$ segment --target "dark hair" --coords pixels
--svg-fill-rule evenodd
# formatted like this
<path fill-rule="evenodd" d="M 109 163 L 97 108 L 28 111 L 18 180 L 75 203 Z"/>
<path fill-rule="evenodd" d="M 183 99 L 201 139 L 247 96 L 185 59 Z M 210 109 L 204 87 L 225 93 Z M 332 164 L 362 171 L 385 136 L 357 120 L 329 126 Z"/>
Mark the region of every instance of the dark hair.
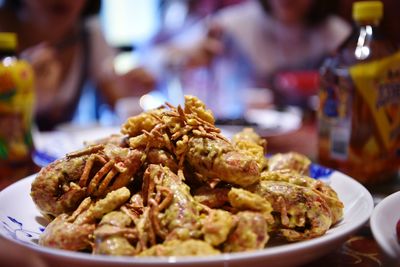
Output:
<path fill-rule="evenodd" d="M 308 24 L 312 26 L 320 23 L 326 19 L 329 15 L 333 14 L 337 14 L 338 10 L 338 5 L 339 1 L 333 0 L 313 0 L 313 2 L 311 8 L 308 13 L 306 19 Z M 261 5 L 264 11 L 268 12 L 266 13 L 271 13 L 271 7 L 269 1 L 270 0 L 258 0 Z"/>
<path fill-rule="evenodd" d="M 82 12 L 81 17 L 84 18 L 89 17 L 89 16 L 98 14 L 101 8 L 101 0 L 87 0 L 84 8 Z M 22 4 L 22 0 L 3 0 L 3 6 L 10 9 L 17 10 L 20 8 Z"/>
<path fill-rule="evenodd" d="M 87 17 L 93 15 L 95 15 L 99 13 L 101 8 L 101 0 L 87 0 L 86 6 L 84 8 L 82 13 L 82 17 Z"/>

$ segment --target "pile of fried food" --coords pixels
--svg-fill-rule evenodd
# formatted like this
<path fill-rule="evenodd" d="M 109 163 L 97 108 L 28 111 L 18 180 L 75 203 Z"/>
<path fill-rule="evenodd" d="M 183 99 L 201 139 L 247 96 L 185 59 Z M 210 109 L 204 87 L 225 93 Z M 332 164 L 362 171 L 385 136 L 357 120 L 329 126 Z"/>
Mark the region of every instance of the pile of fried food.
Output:
<path fill-rule="evenodd" d="M 336 193 L 329 185 L 307 176 L 310 162 L 305 156 L 295 153 L 277 154 L 266 158 L 266 142 L 251 129 L 245 129 L 233 137 L 231 141 L 226 139 L 215 125 L 213 115 L 200 100 L 192 96 L 186 96 L 184 107 L 176 107 L 169 104 L 128 119 L 122 126 L 121 133 L 89 144 L 82 150 L 70 153 L 42 169 L 32 184 L 31 195 L 39 210 L 51 220 L 39 240 L 40 245 L 68 250 L 89 252 L 97 254 L 133 256 L 173 256 L 206 255 L 264 249 L 270 238 L 292 242 L 314 238 L 322 235 L 343 217 L 343 205 Z"/>

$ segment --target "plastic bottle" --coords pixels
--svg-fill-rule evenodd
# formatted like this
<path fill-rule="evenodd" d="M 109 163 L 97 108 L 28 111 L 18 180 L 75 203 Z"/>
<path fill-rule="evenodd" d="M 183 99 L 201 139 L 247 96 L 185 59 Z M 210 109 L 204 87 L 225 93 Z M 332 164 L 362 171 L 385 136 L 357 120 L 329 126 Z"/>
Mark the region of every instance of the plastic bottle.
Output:
<path fill-rule="evenodd" d="M 319 96 L 320 102 L 318 113 L 319 131 L 318 160 L 322 164 L 342 171 L 365 184 L 372 184 L 383 181 L 398 175 L 400 163 L 400 53 L 395 45 L 386 39 L 379 30 L 379 23 L 383 16 L 383 4 L 379 1 L 364 1 L 353 3 L 353 18 L 356 25 L 352 34 L 340 47 L 335 55 L 327 59 L 321 70 L 321 88 Z"/>
<path fill-rule="evenodd" d="M 31 173 L 35 167 L 32 160 L 31 154 L 33 150 L 33 145 L 31 133 L 32 119 L 34 100 L 34 75 L 31 66 L 25 60 L 20 60 L 16 54 L 17 38 L 14 33 L 8 33 L 0 32 L 0 179 L 22 177 Z"/>

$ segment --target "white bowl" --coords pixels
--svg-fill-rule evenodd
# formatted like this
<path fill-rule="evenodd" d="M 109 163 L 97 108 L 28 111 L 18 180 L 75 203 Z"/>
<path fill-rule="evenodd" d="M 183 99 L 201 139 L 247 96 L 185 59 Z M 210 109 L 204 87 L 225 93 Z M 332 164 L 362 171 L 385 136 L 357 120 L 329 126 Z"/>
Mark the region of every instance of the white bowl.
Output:
<path fill-rule="evenodd" d="M 370 224 L 373 235 L 376 240 L 384 252 L 393 259 L 400 259 L 400 245 L 397 239 L 396 226 L 397 223 L 400 219 L 400 191 L 388 196 L 381 201 L 375 208 L 373 212 L 370 220 Z"/>

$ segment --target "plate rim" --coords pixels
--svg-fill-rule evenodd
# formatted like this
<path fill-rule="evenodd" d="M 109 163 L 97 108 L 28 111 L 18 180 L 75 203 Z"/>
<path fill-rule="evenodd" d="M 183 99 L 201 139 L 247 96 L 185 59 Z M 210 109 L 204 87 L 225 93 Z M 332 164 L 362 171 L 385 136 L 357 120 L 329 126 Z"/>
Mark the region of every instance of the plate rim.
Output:
<path fill-rule="evenodd" d="M 299 129 L 303 125 L 302 118 L 303 114 L 302 114 L 301 110 L 294 106 L 288 106 L 283 110 L 279 110 L 275 108 L 266 108 L 268 109 L 260 108 L 253 108 L 246 111 L 244 117 L 251 122 L 255 122 L 259 126 L 252 127 L 257 131 L 268 137 L 272 137 L 280 135 L 284 135 L 289 134 Z M 250 117 L 264 117 L 260 115 L 257 116 L 253 113 L 267 113 L 273 114 L 276 116 L 284 117 L 285 118 L 289 117 L 297 123 L 290 126 L 292 127 L 287 128 L 282 131 L 282 128 L 280 131 L 281 124 L 278 125 L 278 128 L 274 127 L 266 127 L 265 124 L 259 123 Z"/>
<path fill-rule="evenodd" d="M 224 253 L 217 255 L 213 255 L 205 257 L 191 256 L 147 257 L 118 256 L 96 255 L 87 253 L 77 252 L 45 247 L 37 245 L 29 244 L 14 239 L 0 232 L 0 236 L 9 241 L 33 250 L 46 256 L 56 257 L 60 257 L 68 259 L 76 259 L 87 262 L 96 262 L 100 261 L 104 263 L 131 264 L 132 266 L 140 264 L 142 265 L 146 264 L 150 265 L 155 264 L 160 265 L 173 263 L 178 265 L 192 263 L 219 263 L 228 261 L 231 262 L 239 262 L 251 259 L 255 260 L 267 257 L 283 255 L 289 254 L 316 246 L 315 243 L 328 244 L 332 243 L 336 240 L 343 239 L 353 233 L 368 221 L 374 209 L 372 194 L 361 184 L 347 175 L 338 171 L 333 171 L 330 178 L 337 179 L 343 179 L 347 182 L 352 184 L 360 189 L 368 200 L 366 204 L 368 211 L 363 214 L 364 216 L 358 219 L 356 223 L 342 229 L 334 235 L 327 234 L 316 238 L 299 242 L 286 244 L 279 246 L 266 248 L 261 250 L 232 253 Z M 18 181 L 8 186 L 0 192 L 0 198 L 9 191 L 16 187 L 26 183 L 30 185 L 29 180 L 33 180 L 37 174 L 33 174 Z M 340 223 L 333 227 L 337 227 Z"/>
<path fill-rule="evenodd" d="M 382 233 L 379 221 L 380 216 L 384 211 L 387 207 L 389 205 L 394 202 L 400 202 L 400 190 L 391 194 L 378 203 L 371 214 L 370 223 L 372 234 L 382 250 L 388 255 L 392 258 L 400 258 L 400 243 L 397 248 L 392 247 L 388 241 L 388 237 Z M 395 224 L 393 229 L 396 234 L 395 226 Z M 400 213 L 398 219 L 400 221 Z M 399 210 L 400 212 L 400 207 Z"/>

